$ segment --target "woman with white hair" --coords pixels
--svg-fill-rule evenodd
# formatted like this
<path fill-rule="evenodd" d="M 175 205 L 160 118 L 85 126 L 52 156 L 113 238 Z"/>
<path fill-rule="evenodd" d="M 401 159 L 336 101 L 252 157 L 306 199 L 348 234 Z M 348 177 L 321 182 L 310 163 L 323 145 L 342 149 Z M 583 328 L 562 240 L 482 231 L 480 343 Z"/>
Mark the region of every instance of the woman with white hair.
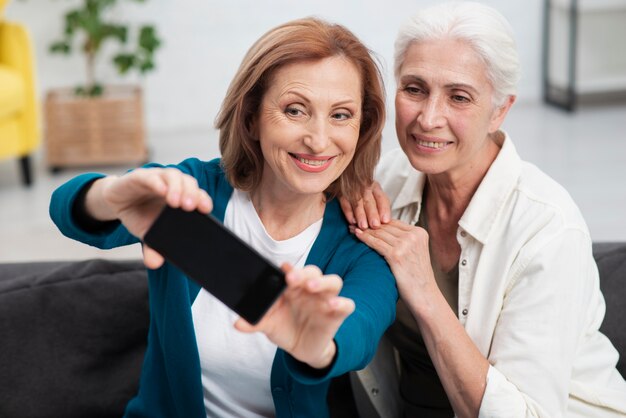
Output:
<path fill-rule="evenodd" d="M 395 45 L 396 129 L 400 148 L 385 156 L 377 168 L 377 181 L 358 203 L 341 202 L 348 220 L 353 224 L 357 237 L 384 256 L 391 266 L 400 292 L 396 321 L 389 329 L 375 361 L 357 375 L 379 416 L 434 417 L 604 417 L 623 416 L 626 411 L 626 383 L 615 367 L 619 354 L 599 329 L 605 310 L 588 229 L 575 203 L 564 189 L 535 166 L 520 159 L 510 137 L 500 128 L 515 99 L 520 66 L 510 25 L 496 10 L 476 2 L 444 3 L 421 11 L 401 28 Z M 354 385 L 357 396 L 363 387 Z M 391 347 L 396 354 L 383 354 Z"/>

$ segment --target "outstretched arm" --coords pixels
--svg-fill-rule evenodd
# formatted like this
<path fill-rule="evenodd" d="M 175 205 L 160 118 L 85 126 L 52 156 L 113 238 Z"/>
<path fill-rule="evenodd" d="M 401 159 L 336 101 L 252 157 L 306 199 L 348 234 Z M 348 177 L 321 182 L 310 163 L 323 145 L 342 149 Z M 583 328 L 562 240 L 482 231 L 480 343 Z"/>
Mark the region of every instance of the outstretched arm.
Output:
<path fill-rule="evenodd" d="M 121 176 L 108 176 L 97 179 L 89 186 L 83 202 L 77 202 L 83 205 L 85 215 L 97 221 L 119 220 L 137 238 L 142 239 L 145 234 L 160 212 L 164 205 L 181 208 L 188 211 L 198 210 L 203 213 L 209 213 L 212 208 L 212 202 L 206 191 L 199 188 L 196 179 L 174 168 L 158 168 L 139 168 Z M 162 256 L 144 245 L 144 262 L 148 268 L 158 268 L 163 262 Z"/>

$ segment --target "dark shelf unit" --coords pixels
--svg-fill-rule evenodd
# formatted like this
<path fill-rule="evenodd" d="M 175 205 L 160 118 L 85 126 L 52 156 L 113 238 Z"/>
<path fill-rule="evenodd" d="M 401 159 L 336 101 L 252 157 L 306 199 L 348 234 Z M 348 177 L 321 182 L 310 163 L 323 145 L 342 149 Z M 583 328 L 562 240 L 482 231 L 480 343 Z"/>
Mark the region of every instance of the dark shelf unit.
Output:
<path fill-rule="evenodd" d="M 626 97 L 626 85 L 622 82 L 618 83 L 614 90 L 604 88 L 598 91 L 581 91 L 579 68 L 581 55 L 584 51 L 580 50 L 581 38 L 584 34 L 581 27 L 584 13 L 598 13 L 598 9 L 584 10 L 579 0 L 569 0 L 569 2 L 553 0 L 544 0 L 543 7 L 543 37 L 542 60 L 542 82 L 544 102 L 572 113 L 582 103 L 604 103 L 616 101 L 624 101 Z M 561 75 L 565 78 L 557 83 L 551 77 L 551 58 L 554 53 L 565 53 L 565 70 Z M 557 32 L 552 30 L 557 13 L 561 13 L 566 19 L 567 28 L 560 28 L 566 35 L 566 40 L 556 45 L 552 36 Z M 623 13 L 626 9 L 626 0 L 623 4 L 616 2 L 616 11 Z M 626 48 L 610 52 L 616 54 L 626 54 Z M 600 11 L 611 16 L 611 8 Z M 597 45 L 597 48 L 603 48 L 605 45 Z M 623 73 L 626 77 L 626 67 Z M 618 33 L 615 37 L 621 37 Z"/>

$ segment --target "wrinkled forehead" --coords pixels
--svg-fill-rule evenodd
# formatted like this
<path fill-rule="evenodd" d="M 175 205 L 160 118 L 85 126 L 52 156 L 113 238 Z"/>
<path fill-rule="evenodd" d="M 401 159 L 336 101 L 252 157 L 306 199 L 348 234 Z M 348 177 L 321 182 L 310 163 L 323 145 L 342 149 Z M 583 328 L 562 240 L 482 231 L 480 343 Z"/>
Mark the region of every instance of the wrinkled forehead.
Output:
<path fill-rule="evenodd" d="M 436 39 L 411 43 L 405 51 L 396 71 L 396 81 L 399 82 L 401 77 L 426 75 L 450 78 L 448 82 L 480 85 L 486 83 L 491 84 L 488 74 L 488 68 L 482 57 L 469 42 L 462 40 L 445 38 L 447 39 Z"/>

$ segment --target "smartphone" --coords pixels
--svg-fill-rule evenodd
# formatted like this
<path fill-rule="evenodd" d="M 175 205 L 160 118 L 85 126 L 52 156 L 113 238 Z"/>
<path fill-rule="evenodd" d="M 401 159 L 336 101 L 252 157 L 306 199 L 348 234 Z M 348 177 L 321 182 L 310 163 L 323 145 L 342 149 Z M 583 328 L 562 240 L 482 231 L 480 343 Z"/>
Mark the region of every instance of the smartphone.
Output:
<path fill-rule="evenodd" d="M 175 266 L 251 324 L 256 324 L 263 316 L 286 287 L 284 272 L 229 230 L 211 215 L 206 215 L 196 211 L 190 212 L 165 206 L 144 237 L 144 242 L 159 253 L 169 262 Z"/>

